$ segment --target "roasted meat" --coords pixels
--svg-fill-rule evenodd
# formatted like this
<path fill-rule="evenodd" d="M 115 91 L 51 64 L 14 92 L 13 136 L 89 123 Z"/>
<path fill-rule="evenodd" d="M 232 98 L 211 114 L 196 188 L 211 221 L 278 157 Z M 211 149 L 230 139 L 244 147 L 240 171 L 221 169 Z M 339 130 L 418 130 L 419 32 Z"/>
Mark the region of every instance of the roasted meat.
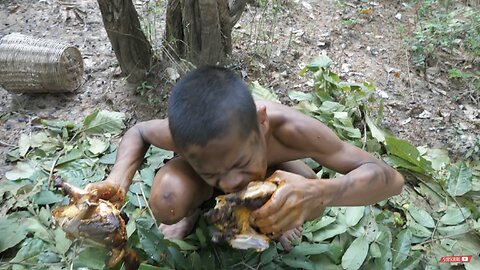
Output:
<path fill-rule="evenodd" d="M 258 232 L 250 223 L 250 213 L 261 206 L 266 203 L 277 188 L 277 184 L 272 182 L 264 181 L 251 181 L 246 188 L 238 192 L 222 195 L 216 197 L 216 206 L 205 214 L 207 222 L 215 226 L 217 230 L 213 236 L 211 241 L 218 242 L 227 241 L 233 248 L 244 249 L 252 248 L 258 251 L 262 251 L 268 248 L 269 244 L 270 238 L 265 235 Z"/>
<path fill-rule="evenodd" d="M 111 251 L 111 255 L 107 259 L 106 263 L 107 267 L 111 267 L 115 265 L 123 259 L 126 253 L 127 236 L 125 222 L 121 216 L 119 210 L 110 202 L 105 200 L 99 199 L 97 195 L 63 182 L 58 177 L 55 181 L 55 186 L 62 189 L 63 193 L 69 196 L 69 204 L 65 206 L 57 206 L 52 212 L 55 224 L 61 227 L 70 239 L 84 237 L 104 245 Z"/>

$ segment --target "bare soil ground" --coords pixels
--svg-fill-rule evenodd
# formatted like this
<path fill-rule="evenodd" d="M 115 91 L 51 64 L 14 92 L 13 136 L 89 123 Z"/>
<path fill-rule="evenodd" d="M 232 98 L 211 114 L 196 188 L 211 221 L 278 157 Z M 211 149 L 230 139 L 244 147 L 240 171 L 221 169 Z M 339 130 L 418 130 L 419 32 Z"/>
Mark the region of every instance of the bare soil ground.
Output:
<path fill-rule="evenodd" d="M 257 80 L 264 86 L 272 89 L 281 96 L 284 103 L 291 104 L 287 96 L 288 90 L 312 91 L 307 78 L 298 75 L 299 70 L 316 56 L 324 51 L 334 62 L 333 70 L 339 73 L 344 80 L 362 81 L 367 80 L 376 84 L 378 94 L 384 98 L 385 110 L 384 125 L 397 136 L 408 140 L 418 146 L 423 145 L 448 149 L 453 156 L 461 157 L 479 134 L 479 105 L 458 87 L 444 77 L 440 66 L 436 66 L 421 74 L 410 65 L 406 44 L 417 20 L 414 5 L 393 0 L 380 0 L 373 2 L 349 0 L 345 1 L 286 0 L 282 1 L 268 1 L 267 7 L 248 6 L 240 21 L 234 29 L 234 48 L 231 67 L 236 70 L 249 82 Z M 118 76 L 120 72 L 102 23 L 100 12 L 95 0 L 42 0 L 38 1 L 18 0 L 5 0 L 0 2 L 0 37 L 14 32 L 66 42 L 79 48 L 83 56 L 85 67 L 83 86 L 71 93 L 53 94 L 13 94 L 0 87 L 0 175 L 10 168 L 4 157 L 11 145 L 16 145 L 20 134 L 35 131 L 34 120 L 38 118 L 54 118 L 78 121 L 97 108 L 126 112 L 130 119 L 129 126 L 139 121 L 165 116 L 167 99 L 173 82 L 163 68 L 156 68 L 143 87 L 130 84 Z M 164 1 L 136 0 L 135 4 L 148 29 L 147 33 L 159 54 L 164 24 Z"/>

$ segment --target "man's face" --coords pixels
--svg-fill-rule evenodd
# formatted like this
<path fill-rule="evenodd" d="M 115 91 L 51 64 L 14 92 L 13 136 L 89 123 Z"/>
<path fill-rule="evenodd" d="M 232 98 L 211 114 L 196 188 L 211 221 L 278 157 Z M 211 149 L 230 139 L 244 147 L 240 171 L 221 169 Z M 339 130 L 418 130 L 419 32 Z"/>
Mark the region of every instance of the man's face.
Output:
<path fill-rule="evenodd" d="M 227 193 L 235 192 L 243 188 L 252 180 L 263 180 L 266 174 L 267 166 L 265 140 L 259 133 L 252 131 L 247 137 L 242 139 L 237 132 L 231 132 L 225 137 L 209 141 L 206 146 L 202 147 L 198 146 L 190 146 L 182 153 L 193 168 L 209 185 L 216 187 Z"/>

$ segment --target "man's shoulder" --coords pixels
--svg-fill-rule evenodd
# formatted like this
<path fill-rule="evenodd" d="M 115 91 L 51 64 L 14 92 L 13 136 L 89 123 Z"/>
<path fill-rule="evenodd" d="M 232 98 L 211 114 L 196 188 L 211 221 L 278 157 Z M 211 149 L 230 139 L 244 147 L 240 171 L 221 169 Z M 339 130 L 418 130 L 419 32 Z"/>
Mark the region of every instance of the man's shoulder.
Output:
<path fill-rule="evenodd" d="M 172 137 L 170 131 L 168 123 L 168 119 L 154 119 L 152 120 L 144 121 L 139 123 L 135 125 L 139 131 L 143 139 L 149 143 L 158 147 L 169 150 L 174 150 L 174 145 Z"/>

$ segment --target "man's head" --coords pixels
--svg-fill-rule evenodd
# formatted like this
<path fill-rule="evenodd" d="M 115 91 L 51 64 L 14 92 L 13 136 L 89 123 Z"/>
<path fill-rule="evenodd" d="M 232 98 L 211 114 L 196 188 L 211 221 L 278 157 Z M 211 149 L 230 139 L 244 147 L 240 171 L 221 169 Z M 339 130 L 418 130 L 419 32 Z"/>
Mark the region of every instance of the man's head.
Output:
<path fill-rule="evenodd" d="M 245 186 L 252 180 L 263 179 L 267 168 L 265 140 L 260 131 L 256 106 L 246 84 L 232 72 L 226 69 L 217 67 L 204 67 L 186 74 L 173 88 L 169 103 L 168 116 L 171 135 L 177 149 L 193 168 L 209 185 L 218 187 L 226 192 L 233 192 Z"/>
<path fill-rule="evenodd" d="M 226 136 L 228 132 L 235 130 L 242 137 L 248 136 L 252 131 L 259 132 L 255 104 L 246 84 L 233 72 L 225 68 L 207 66 L 193 71 L 183 76 L 173 89 L 169 102 L 168 112 L 169 126 L 176 148 L 185 149 L 192 145 L 205 146 L 210 140 Z"/>

